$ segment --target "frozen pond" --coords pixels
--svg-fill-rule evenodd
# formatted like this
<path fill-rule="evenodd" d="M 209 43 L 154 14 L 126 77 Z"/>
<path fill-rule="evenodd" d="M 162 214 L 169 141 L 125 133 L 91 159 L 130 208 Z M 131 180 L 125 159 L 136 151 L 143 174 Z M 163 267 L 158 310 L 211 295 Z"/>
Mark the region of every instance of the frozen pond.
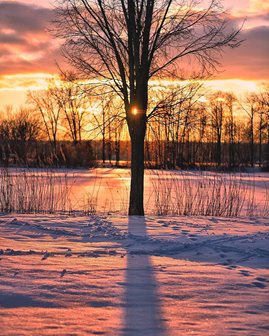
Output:
<path fill-rule="evenodd" d="M 250 216 L 258 215 L 263 216 L 269 214 L 269 174 L 264 173 L 246 174 L 228 174 L 209 172 L 187 171 L 167 171 L 145 170 L 145 210 L 147 214 L 172 215 L 206 215 L 229 216 L 245 215 Z M 128 207 L 130 176 L 130 171 L 126 169 L 97 168 L 90 170 L 61 170 L 47 171 L 35 169 L 31 170 L 13 169 L 9 170 L 9 178 L 1 177 L 0 184 L 6 184 L 6 194 L 2 196 L 4 188 L 0 189 L 0 204 L 5 202 L 6 198 L 14 197 L 11 205 L 17 204 L 15 210 L 23 206 L 31 211 L 31 205 L 35 205 L 38 213 L 42 207 L 54 210 L 84 210 L 90 213 L 115 213 L 126 214 Z M 16 194 L 20 196 L 15 199 Z"/>

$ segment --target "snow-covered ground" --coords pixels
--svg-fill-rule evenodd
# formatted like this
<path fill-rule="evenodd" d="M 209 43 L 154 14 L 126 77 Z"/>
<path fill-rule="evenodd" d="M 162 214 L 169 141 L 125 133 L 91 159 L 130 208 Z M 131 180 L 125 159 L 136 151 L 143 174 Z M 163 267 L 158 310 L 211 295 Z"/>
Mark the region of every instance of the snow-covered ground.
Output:
<path fill-rule="evenodd" d="M 108 217 L 64 215 L 29 215 L 1 214 L 0 221 L 0 335 L 119 335 L 130 336 L 224 335 L 269 335 L 269 218 L 263 217 L 250 218 L 246 217 L 231 218 L 217 217 L 160 217 L 152 216 L 128 218 L 120 215 Z"/>

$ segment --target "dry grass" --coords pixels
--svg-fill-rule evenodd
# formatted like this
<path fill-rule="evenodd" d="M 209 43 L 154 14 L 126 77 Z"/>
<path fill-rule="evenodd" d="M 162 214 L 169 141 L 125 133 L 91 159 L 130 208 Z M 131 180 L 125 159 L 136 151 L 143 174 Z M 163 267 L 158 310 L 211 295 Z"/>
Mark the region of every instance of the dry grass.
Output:
<path fill-rule="evenodd" d="M 26 169 L 27 170 L 15 169 L 0 169 L 0 212 L 33 213 L 41 213 L 39 212 L 53 213 L 62 211 L 66 212 L 71 210 L 71 193 L 72 185 L 69 181 L 66 174 L 61 175 L 51 170 L 42 171 Z"/>
<path fill-rule="evenodd" d="M 257 198 L 255 177 L 249 176 L 248 181 L 238 174 L 226 174 L 207 172 L 194 173 L 188 172 L 154 171 L 148 174 L 153 186 L 145 207 L 146 213 L 155 215 L 220 216 L 269 216 L 269 191 L 265 188 L 264 199 L 260 205 Z M 82 187 L 77 201 L 73 189 L 77 179 L 69 173 L 50 170 L 24 169 L 2 169 L 0 171 L 0 212 L 31 213 L 42 213 L 77 212 L 85 214 L 106 214 L 117 213 L 126 215 L 128 211 L 129 187 L 128 181 L 123 183 L 121 188 L 115 188 L 108 183 L 106 185 L 100 176 L 92 176 L 92 181 L 89 188 L 85 189 Z"/>
<path fill-rule="evenodd" d="M 237 216 L 263 216 L 268 215 L 269 195 L 266 191 L 266 199 L 263 203 L 263 207 L 258 209 L 258 203 L 255 192 L 255 178 L 250 178 L 251 183 L 247 186 L 240 175 L 234 174 L 228 174 L 202 172 L 193 174 L 189 173 L 179 172 L 154 171 L 154 176 L 151 178 L 154 191 L 154 213 L 158 215 L 177 215 L 200 216 L 222 216 L 226 217 Z"/>
<path fill-rule="evenodd" d="M 58 170 L 34 169 L 14 169 L 0 168 L 0 212 L 9 213 L 72 213 L 76 212 L 84 215 L 95 214 L 106 214 L 114 213 L 127 214 L 128 206 L 129 188 L 125 185 L 120 189 L 115 190 L 107 185 L 106 189 L 102 187 L 102 178 L 96 175 L 91 177 L 91 182 L 89 187 L 81 186 L 80 192 L 75 191 L 76 177 L 68 172 L 62 172 Z M 99 199 L 103 197 L 106 201 L 105 204 Z"/>

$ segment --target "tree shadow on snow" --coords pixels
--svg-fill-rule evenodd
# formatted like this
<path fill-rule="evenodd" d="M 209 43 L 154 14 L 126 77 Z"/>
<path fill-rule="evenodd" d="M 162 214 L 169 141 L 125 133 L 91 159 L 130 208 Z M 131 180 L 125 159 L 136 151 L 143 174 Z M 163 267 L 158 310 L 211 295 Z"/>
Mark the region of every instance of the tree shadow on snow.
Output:
<path fill-rule="evenodd" d="M 127 336 L 147 335 L 148 336 L 161 336 L 165 334 L 163 324 L 160 308 L 158 293 L 158 287 L 149 255 L 134 255 L 127 253 L 127 266 L 125 278 L 125 300 L 124 304 L 125 308 L 124 317 L 124 324 L 122 332 L 122 335 Z M 128 232 L 134 235 L 143 236 L 147 234 L 146 229 L 146 222 L 144 217 L 129 217 L 128 226 Z"/>

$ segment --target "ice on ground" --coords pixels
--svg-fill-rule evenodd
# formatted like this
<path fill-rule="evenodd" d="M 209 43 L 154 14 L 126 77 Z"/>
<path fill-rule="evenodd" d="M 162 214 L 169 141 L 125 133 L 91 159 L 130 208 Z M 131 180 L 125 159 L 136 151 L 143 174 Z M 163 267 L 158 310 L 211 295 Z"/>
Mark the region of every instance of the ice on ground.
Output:
<path fill-rule="evenodd" d="M 113 217 L 49 215 L 1 215 L 0 220 L 0 325 L 1 335 L 121 335 L 127 336 L 140 335 L 266 335 L 269 331 L 268 315 L 269 311 L 269 218 L 173 217 Z"/>

